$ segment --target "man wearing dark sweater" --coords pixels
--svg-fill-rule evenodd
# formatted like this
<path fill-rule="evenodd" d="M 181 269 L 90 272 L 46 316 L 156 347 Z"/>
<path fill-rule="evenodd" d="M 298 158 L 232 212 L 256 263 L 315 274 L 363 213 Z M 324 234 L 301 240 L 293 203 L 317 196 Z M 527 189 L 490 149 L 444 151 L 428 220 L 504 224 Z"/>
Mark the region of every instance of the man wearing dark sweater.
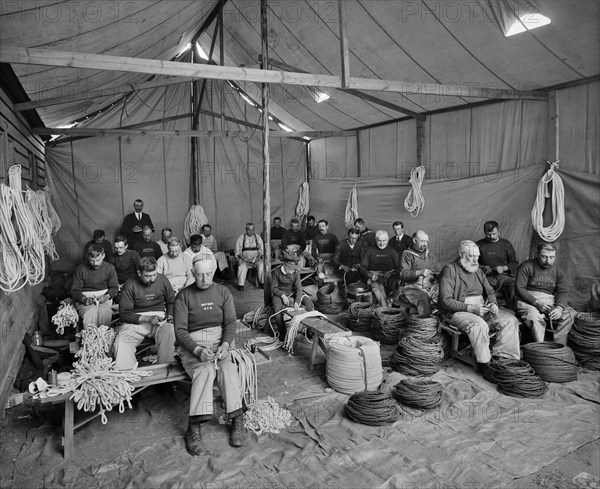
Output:
<path fill-rule="evenodd" d="M 78 313 L 82 319 L 84 328 L 91 324 L 98 326 L 103 325 L 109 326 L 112 318 L 112 300 L 118 292 L 117 274 L 113 265 L 103 261 L 105 256 L 103 249 L 100 245 L 94 244 L 88 250 L 87 261 L 79 266 L 74 273 L 71 295 Z"/>
<path fill-rule="evenodd" d="M 478 370 L 486 381 L 495 382 L 489 364 L 491 360 L 489 334 L 490 329 L 497 330 L 496 341 L 493 348 L 495 354 L 517 360 L 520 358 L 518 322 L 515 316 L 498 308 L 494 292 L 478 263 L 480 253 L 477 245 L 472 241 L 467 240 L 462 242 L 459 251 L 459 258 L 442 269 L 439 280 L 439 294 L 438 307 L 443 319 L 468 335 L 477 362 Z"/>
<path fill-rule="evenodd" d="M 375 233 L 376 248 L 369 247 L 364 251 L 360 268 L 362 275 L 370 286 L 379 305 L 383 307 L 388 306 L 387 296 L 395 290 L 397 283 L 397 273 L 399 265 L 399 258 L 395 250 L 388 246 L 389 240 L 388 232 L 380 230 Z"/>
<path fill-rule="evenodd" d="M 113 263 L 113 251 L 111 243 L 105 239 L 105 231 L 98 229 L 93 232 L 93 239 L 85 244 L 83 255 L 83 261 L 87 261 L 87 254 L 89 247 L 95 244 L 101 245 L 105 253 L 105 257 L 104 261 L 108 263 Z"/>
<path fill-rule="evenodd" d="M 228 288 L 212 282 L 216 268 L 215 262 L 198 256 L 194 259 L 193 266 L 194 283 L 181 290 L 175 300 L 174 312 L 175 330 L 177 341 L 181 345 L 180 356 L 184 368 L 192 380 L 190 399 L 189 422 L 186 434 L 186 444 L 188 452 L 195 456 L 207 454 L 201 432 L 201 423 L 211 419 L 213 412 L 213 383 L 216 376 L 229 418 L 233 420 L 230 441 L 230 445 L 237 447 L 245 444 L 246 434 L 243 418 L 244 409 L 237 368 L 233 363 L 228 350 L 234 339 L 236 327 L 236 313 L 233 298 Z"/>
<path fill-rule="evenodd" d="M 571 308 L 567 306 L 568 288 L 565 273 L 556 267 L 555 263 L 557 251 L 555 246 L 550 243 L 542 243 L 537 248 L 537 258 L 525 261 L 518 267 L 515 282 L 515 289 L 517 301 L 516 308 L 517 313 L 529 328 L 536 342 L 543 342 L 546 329 L 546 319 L 548 319 L 550 328 L 554 334 L 554 341 L 566 345 L 569 331 L 573 325 L 576 312 Z"/>
<path fill-rule="evenodd" d="M 359 232 L 357 228 L 350 228 L 346 239 L 339 241 L 334 254 L 333 261 L 339 272 L 344 276 L 344 280 L 346 284 L 360 282 L 360 272 L 359 272 L 362 255 L 364 251 L 363 244 L 359 240 Z"/>
<path fill-rule="evenodd" d="M 127 238 L 130 246 L 133 247 L 136 243 L 142 239 L 142 230 L 144 226 L 149 226 L 154 232 L 154 227 L 151 219 L 149 215 L 142 212 L 143 208 L 143 201 L 140 199 L 136 199 L 133 204 L 134 212 L 125 216 L 121 227 L 120 234 L 125 235 Z"/>
<path fill-rule="evenodd" d="M 323 219 L 318 222 L 319 235 L 318 233 L 313 239 L 311 250 L 311 255 L 317 262 L 317 270 L 319 279 L 324 279 L 329 275 L 333 275 L 334 267 L 332 261 L 338 242 L 338 237 L 328 231 L 329 228 L 328 221 Z"/>
<path fill-rule="evenodd" d="M 359 230 L 359 239 L 363 244 L 364 248 L 377 248 L 376 238 L 376 234 L 367 227 L 363 219 L 359 217 L 355 219 L 353 223 L 355 227 Z M 388 237 L 389 240 L 389 234 Z"/>
<path fill-rule="evenodd" d="M 282 236 L 281 245 L 282 251 L 287 251 L 296 254 L 299 258 L 299 262 L 298 264 L 299 268 L 304 268 L 306 265 L 313 266 L 315 260 L 314 259 L 307 250 L 307 243 L 305 235 L 301 230 L 300 222 L 297 218 L 293 218 L 290 223 L 290 229 L 286 230 Z"/>
<path fill-rule="evenodd" d="M 270 240 L 271 252 L 272 256 L 276 259 L 280 259 L 281 255 L 281 241 L 286 230 L 285 228 L 281 226 L 281 217 L 273 217 L 273 225 L 270 229 Z"/>
<path fill-rule="evenodd" d="M 500 232 L 498 223 L 494 221 L 487 221 L 484 225 L 484 229 L 485 239 L 480 240 L 476 243 L 479 247 L 481 255 L 480 254 L 479 262 L 491 286 L 502 294 L 506 302 L 507 307 L 513 308 L 515 299 L 514 286 L 514 278 L 518 264 L 516 253 L 511 243 L 507 240 L 500 237 Z"/>
<path fill-rule="evenodd" d="M 139 254 L 140 258 L 148 257 L 152 257 L 158 260 L 163 254 L 161 246 L 156 242 L 152 241 L 153 231 L 150 226 L 144 226 L 142 232 L 142 239 L 134 245 L 133 249 Z"/>
<path fill-rule="evenodd" d="M 175 337 L 172 314 L 175 295 L 170 283 L 167 278 L 157 272 L 156 267 L 156 260 L 152 257 L 146 257 L 141 259 L 137 267 L 137 276 L 128 279 L 125 283 L 120 294 L 119 310 L 122 323 L 117 333 L 113 347 L 113 355 L 118 369 L 126 370 L 135 368 L 136 364 L 135 352 L 138 345 L 147 337 L 155 338 L 158 349 L 158 364 L 174 362 L 174 349 Z"/>
<path fill-rule="evenodd" d="M 319 232 L 316 219 L 314 216 L 310 215 L 307 218 L 306 227 L 304 233 L 304 237 L 306 242 L 312 241 Z"/>
<path fill-rule="evenodd" d="M 139 254 L 135 251 L 128 249 L 128 245 L 127 238 L 123 236 L 116 236 L 114 247 L 115 252 L 113 257 L 115 269 L 116 269 L 119 285 L 123 285 L 127 279 L 137 276 L 137 266 L 140 259 Z"/>

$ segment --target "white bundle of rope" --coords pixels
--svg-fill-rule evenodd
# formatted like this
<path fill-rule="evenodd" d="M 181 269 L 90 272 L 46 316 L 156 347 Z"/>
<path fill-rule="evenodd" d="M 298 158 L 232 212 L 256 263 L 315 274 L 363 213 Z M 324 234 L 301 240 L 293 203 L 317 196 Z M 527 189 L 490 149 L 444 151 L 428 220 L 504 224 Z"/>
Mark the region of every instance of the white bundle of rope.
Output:
<path fill-rule="evenodd" d="M 308 215 L 309 209 L 309 185 L 307 180 L 300 185 L 298 192 L 298 199 L 295 211 L 296 217 L 301 222 L 304 217 Z"/>
<path fill-rule="evenodd" d="M 189 243 L 190 237 L 196 234 L 201 234 L 201 229 L 203 225 L 208 223 L 208 219 L 204 211 L 203 207 L 199 205 L 192 205 L 186 217 L 184 225 L 184 236 L 186 243 Z"/>
<path fill-rule="evenodd" d="M 252 404 L 246 413 L 244 423 L 247 428 L 258 435 L 265 433 L 279 433 L 281 429 L 284 429 L 292 424 L 293 418 L 291 412 L 284 408 L 280 408 L 278 404 L 270 396 L 265 400 L 258 400 Z"/>
<path fill-rule="evenodd" d="M 230 351 L 232 362 L 238 367 L 238 375 L 240 383 L 240 389 L 246 405 L 250 405 L 258 399 L 257 369 L 255 359 L 253 355 L 249 355 L 242 349 L 234 349 Z"/>
<path fill-rule="evenodd" d="M 49 217 L 44 191 L 34 191 L 28 188 L 25 192 L 26 199 L 25 201 L 30 211 L 32 218 L 32 224 L 35 229 L 45 253 L 54 261 L 59 258 L 54 244 L 52 231 L 53 225 Z"/>
<path fill-rule="evenodd" d="M 72 303 L 72 299 L 66 299 L 60 302 L 60 306 L 56 314 L 51 318 L 51 322 L 56 326 L 56 333 L 63 335 L 66 327 L 75 327 L 79 321 L 79 317 L 77 312 L 75 308 Z"/>
<path fill-rule="evenodd" d="M 18 237 L 11 220 L 16 192 L 10 187 L 0 183 L 0 289 L 7 294 L 14 292 L 22 288 L 27 282 L 27 276 L 28 268 L 18 244 Z"/>
<path fill-rule="evenodd" d="M 283 347 L 291 353 L 293 353 L 293 348 L 296 336 L 298 332 L 302 332 L 306 327 L 305 325 L 303 329 L 302 321 L 306 318 L 311 317 L 327 317 L 319 311 L 313 310 L 315 311 L 308 311 L 302 314 L 298 314 L 292 318 L 287 328 L 286 336 L 283 343 Z M 286 309 L 292 311 L 295 309 L 292 307 Z"/>
<path fill-rule="evenodd" d="M 347 394 L 353 394 L 357 392 L 377 389 L 383 379 L 382 364 L 379 344 L 368 338 L 359 336 L 335 337 L 330 340 L 327 352 L 326 374 L 328 383 L 335 391 Z"/>
<path fill-rule="evenodd" d="M 565 223 L 564 198 L 564 188 L 562 180 L 557 171 L 559 161 L 551 163 L 547 162 L 550 166 L 547 172 L 543 175 L 538 184 L 536 198 L 531 214 L 532 224 L 534 228 L 541 238 L 548 242 L 552 242 L 557 240 L 563 232 Z M 543 214 L 545 206 L 545 201 L 549 197 L 552 201 L 552 223 L 549 227 L 544 227 L 543 222 Z M 552 195 L 550 195 L 548 188 L 549 182 L 552 182 Z"/>
<path fill-rule="evenodd" d="M 349 194 L 346 206 L 345 215 L 345 224 L 347 228 L 353 227 L 354 220 L 359 217 L 358 206 L 358 201 L 357 186 L 356 182 Z"/>
<path fill-rule="evenodd" d="M 47 185 L 44 189 L 44 193 L 48 218 L 52 225 L 52 235 L 55 236 L 62 224 L 61 220 L 58 214 L 54 208 L 51 201 L 51 190 Z"/>
<path fill-rule="evenodd" d="M 423 210 L 425 203 L 421 188 L 425 177 L 426 169 L 423 165 L 412 169 L 409 183 L 411 183 L 412 187 L 404 201 L 404 205 L 407 211 L 414 217 L 415 217 Z"/>

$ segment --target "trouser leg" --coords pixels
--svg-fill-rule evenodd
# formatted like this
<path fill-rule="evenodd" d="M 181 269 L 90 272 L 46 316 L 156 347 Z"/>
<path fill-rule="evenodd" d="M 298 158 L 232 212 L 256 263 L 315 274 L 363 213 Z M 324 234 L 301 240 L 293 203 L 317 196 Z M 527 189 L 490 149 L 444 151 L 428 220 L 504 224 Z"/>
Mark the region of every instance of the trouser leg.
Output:
<path fill-rule="evenodd" d="M 240 261 L 238 266 L 237 275 L 238 285 L 243 286 L 245 283 L 247 272 L 249 267 L 247 263 L 243 261 Z"/>
<path fill-rule="evenodd" d="M 461 331 L 467 334 L 473 349 L 476 359 L 478 363 L 488 363 L 491 358 L 489 347 L 489 327 L 485 320 L 478 315 L 467 312 L 457 312 L 447 321 L 451 324 L 455 326 Z"/>
<path fill-rule="evenodd" d="M 190 401 L 189 416 L 199 416 L 203 419 L 209 419 L 213 413 L 213 385 L 216 375 L 213 362 L 201 362 L 200 359 L 187 350 L 182 349 L 180 355 L 184 369 L 192 380 L 192 386 L 190 396 Z"/>
<path fill-rule="evenodd" d="M 263 260 L 258 260 L 254 265 L 257 271 L 257 279 L 260 284 L 264 283 L 264 271 Z"/>
<path fill-rule="evenodd" d="M 158 349 L 157 358 L 158 363 L 170 363 L 174 361 L 175 346 L 174 348 L 175 340 L 174 324 L 165 322 L 156 327 L 155 339 Z"/>
<path fill-rule="evenodd" d="M 525 323 L 531 332 L 532 335 L 535 342 L 543 342 L 546 328 L 545 316 L 534 306 L 518 299 L 517 304 L 517 312 L 519 316 Z"/>
<path fill-rule="evenodd" d="M 277 296 L 273 296 L 273 307 L 274 313 L 279 313 L 275 316 L 275 320 L 279 334 L 280 338 L 284 338 L 286 334 L 286 329 L 285 324 L 283 318 L 283 313 L 281 313 L 285 306 L 284 306 L 281 298 Z"/>
<path fill-rule="evenodd" d="M 387 306 L 387 296 L 383 284 L 376 282 L 375 282 L 371 284 L 372 290 L 377 301 L 379 305 L 383 306 L 383 307 Z"/>
<path fill-rule="evenodd" d="M 501 309 L 500 309 L 494 326 L 497 331 L 496 336 L 496 340 L 493 349 L 494 354 L 498 354 L 502 356 L 508 356 L 518 360 L 520 357 L 520 341 L 519 326 L 517 318 L 512 314 Z"/>
<path fill-rule="evenodd" d="M 565 307 L 562 314 L 561 318 L 553 322 L 552 324 L 554 331 L 554 341 L 563 345 L 567 345 L 568 334 L 573 325 L 576 314 L 575 310 L 569 307 Z"/>
<path fill-rule="evenodd" d="M 413 306 L 417 310 L 419 317 L 429 317 L 431 314 L 431 306 L 429 297 L 426 291 L 422 289 L 414 287 L 407 286 L 402 289 L 402 294 L 403 298 Z"/>
<path fill-rule="evenodd" d="M 243 413 L 242 397 L 237 367 L 231 360 L 229 355 L 218 362 L 219 369 L 217 372 L 217 381 L 220 392 L 226 407 L 226 410 L 230 418 L 232 418 Z"/>
<path fill-rule="evenodd" d="M 131 324 L 127 323 L 120 326 L 113 345 L 113 355 L 117 369 L 124 370 L 133 369 L 137 362 L 135 355 L 136 349 L 143 339 L 150 334 L 151 330 L 150 326 L 146 323 L 142 324 Z"/>
<path fill-rule="evenodd" d="M 112 308 L 112 300 L 110 299 L 103 303 L 98 305 L 98 325 L 103 325 L 110 326 L 112 318 L 113 313 Z"/>

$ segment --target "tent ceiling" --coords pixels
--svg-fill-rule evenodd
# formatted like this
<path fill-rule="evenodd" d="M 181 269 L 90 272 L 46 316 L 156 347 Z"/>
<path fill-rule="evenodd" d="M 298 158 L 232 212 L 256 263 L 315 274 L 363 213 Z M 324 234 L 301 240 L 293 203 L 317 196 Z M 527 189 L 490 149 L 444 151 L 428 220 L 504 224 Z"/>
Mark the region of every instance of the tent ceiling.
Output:
<path fill-rule="evenodd" d="M 596 76 L 600 73 L 599 3 L 595 0 L 556 0 L 540 2 L 537 6 L 553 22 L 544 28 L 505 38 L 500 23 L 514 9 L 531 8 L 531 4 L 523 0 L 458 2 L 373 0 L 345 0 L 351 76 L 387 80 L 403 80 L 411 82 L 521 90 L 533 90 Z M 168 60 L 187 44 L 216 5 L 218 1 L 149 1 L 76 3 L 70 2 L 10 2 L 11 7 L 0 11 L 2 45 Z M 269 24 L 270 57 L 309 73 L 341 75 L 337 1 L 270 1 Z M 305 87 L 273 84 L 270 93 L 277 105 L 307 127 L 323 131 L 355 128 L 401 117 L 401 113 L 328 87 L 316 87 L 332 96 L 328 101 L 317 104 Z M 111 90 L 148 79 L 148 75 L 120 72 L 13 64 L 14 69 L 30 98 L 34 100 L 94 89 Z M 261 50 L 260 29 L 260 1 L 229 0 L 224 7 L 224 31 L 225 65 L 256 67 Z M 382 99 L 415 112 L 426 112 L 483 101 L 479 98 L 368 92 Z M 121 94 L 39 108 L 38 112 L 46 125 L 52 127 L 83 117 L 120 98 Z M 209 52 L 213 27 L 200 38 L 200 44 Z M 290 120 L 289 126 L 301 130 L 298 123 Z M 218 62 L 218 40 L 215 55 Z"/>

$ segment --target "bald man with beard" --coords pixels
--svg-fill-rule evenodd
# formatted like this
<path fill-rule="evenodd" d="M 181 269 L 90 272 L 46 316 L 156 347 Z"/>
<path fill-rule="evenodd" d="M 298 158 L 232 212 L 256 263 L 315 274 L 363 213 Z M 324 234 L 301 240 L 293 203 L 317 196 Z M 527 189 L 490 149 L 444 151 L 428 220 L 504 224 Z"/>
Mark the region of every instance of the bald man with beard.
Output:
<path fill-rule="evenodd" d="M 494 292 L 478 262 L 480 254 L 479 247 L 472 241 L 461 241 L 458 259 L 443 268 L 439 280 L 439 294 L 438 307 L 445 321 L 467 334 L 473 348 L 479 371 L 487 382 L 495 382 L 489 364 L 491 360 L 489 334 L 490 330 L 497 331 L 495 344 L 493 350 L 495 355 L 516 359 L 520 359 L 518 322 L 515 316 L 498 308 Z"/>

